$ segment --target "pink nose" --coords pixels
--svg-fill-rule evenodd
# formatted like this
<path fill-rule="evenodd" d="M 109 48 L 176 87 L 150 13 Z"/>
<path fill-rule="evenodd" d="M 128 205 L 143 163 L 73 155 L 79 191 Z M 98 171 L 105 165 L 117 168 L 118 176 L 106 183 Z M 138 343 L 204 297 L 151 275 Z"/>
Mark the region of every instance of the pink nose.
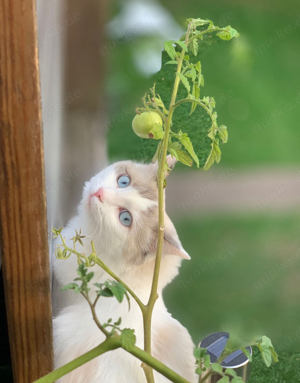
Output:
<path fill-rule="evenodd" d="M 104 190 L 101 186 L 101 188 L 93 194 L 93 196 L 98 197 L 101 202 L 103 202 L 104 194 Z"/>

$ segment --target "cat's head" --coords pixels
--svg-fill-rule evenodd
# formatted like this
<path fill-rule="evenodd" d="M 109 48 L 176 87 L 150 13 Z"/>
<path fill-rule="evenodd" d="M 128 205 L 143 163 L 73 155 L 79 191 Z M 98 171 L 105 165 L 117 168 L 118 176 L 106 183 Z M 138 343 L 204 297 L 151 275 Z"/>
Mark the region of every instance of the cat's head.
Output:
<path fill-rule="evenodd" d="M 85 185 L 80 211 L 89 217 L 90 225 L 88 236 L 97 238 L 98 246 L 112 257 L 122 257 L 124 262 L 131 264 L 141 264 L 149 257 L 155 253 L 158 229 L 158 196 L 157 177 L 158 163 L 142 164 L 129 161 L 121 161 L 108 167 L 95 176 Z M 189 259 L 188 255 L 182 247 L 175 228 L 169 217 L 165 213 L 165 226 L 163 254 Z M 176 162 L 175 158 L 168 156 L 167 161 L 170 170 L 174 167 Z"/>

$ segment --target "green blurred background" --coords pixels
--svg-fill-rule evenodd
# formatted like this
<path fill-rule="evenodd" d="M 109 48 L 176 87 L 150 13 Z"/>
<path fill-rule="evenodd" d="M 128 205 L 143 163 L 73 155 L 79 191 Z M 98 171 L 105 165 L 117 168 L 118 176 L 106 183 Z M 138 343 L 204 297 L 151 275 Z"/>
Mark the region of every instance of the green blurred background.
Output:
<path fill-rule="evenodd" d="M 300 240 L 299 236 L 300 224 L 297 200 L 279 209 L 283 192 L 277 191 L 277 197 L 260 195 L 259 183 L 254 184 L 257 190 L 247 190 L 243 183 L 250 173 L 249 183 L 258 173 L 267 185 L 271 173 L 273 186 L 281 183 L 276 173 L 296 175 L 300 164 L 299 135 L 300 77 L 299 73 L 300 53 L 300 10 L 298 1 L 222 1 L 162 0 L 158 2 L 120 2 L 113 6 L 111 18 L 121 21 L 129 4 L 141 13 L 140 5 L 157 6 L 156 16 L 164 12 L 170 19 L 163 27 L 154 26 L 151 32 L 143 28 L 129 29 L 123 28 L 123 39 L 111 38 L 104 51 L 108 64 L 107 91 L 110 108 L 110 117 L 103 129 L 108 130 L 108 146 L 110 160 L 146 158 L 154 153 L 146 153 L 140 139 L 132 134 L 130 129 L 135 107 L 156 77 L 140 69 L 148 61 L 150 69 L 159 65 L 164 37 L 177 40 L 181 33 L 171 36 L 170 18 L 179 28 L 189 16 L 212 19 L 215 24 L 223 27 L 229 24 L 240 32 L 240 37 L 231 42 L 221 42 L 201 50 L 200 54 L 205 82 L 202 94 L 215 97 L 219 123 L 228 126 L 230 142 L 222 147 L 222 160 L 212 171 L 211 180 L 218 179 L 219 175 L 229 170 L 238 175 L 235 179 L 241 187 L 236 192 L 236 200 L 245 199 L 244 203 L 233 209 L 206 208 L 204 213 L 195 207 L 187 213 L 178 206 L 167 211 L 173 219 L 183 245 L 192 257 L 191 261 L 183 263 L 179 276 L 165 290 L 164 297 L 170 312 L 187 327 L 196 343 L 211 332 L 240 330 L 251 333 L 269 335 L 283 360 L 281 365 L 266 372 L 260 364 L 255 366 L 251 382 L 300 382 L 299 361 L 297 354 L 300 350 Z M 179 166 L 170 177 L 177 177 L 168 195 L 176 192 L 176 182 L 181 184 L 183 168 Z M 267 208 L 255 208 L 255 204 L 247 206 L 247 194 L 255 192 L 259 196 L 257 202 Z M 189 173 L 189 179 L 195 178 L 200 186 L 205 172 L 193 168 Z M 285 189 L 297 193 L 298 178 L 293 178 L 292 186 Z M 189 184 L 185 182 L 186 195 L 189 196 Z M 269 206 L 268 198 L 274 202 Z"/>

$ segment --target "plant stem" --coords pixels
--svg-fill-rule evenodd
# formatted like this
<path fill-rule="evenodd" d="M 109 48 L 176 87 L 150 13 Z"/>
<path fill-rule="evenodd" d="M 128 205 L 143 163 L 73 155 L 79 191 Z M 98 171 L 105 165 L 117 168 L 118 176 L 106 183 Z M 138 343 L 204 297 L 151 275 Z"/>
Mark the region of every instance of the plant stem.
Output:
<path fill-rule="evenodd" d="M 202 379 L 200 375 L 199 378 L 199 382 L 197 383 L 202 383 L 206 382 L 209 377 L 215 373 L 214 371 L 210 370 Z"/>
<path fill-rule="evenodd" d="M 56 380 L 67 374 L 86 363 L 98 356 L 110 351 L 114 350 L 118 348 L 122 348 L 120 335 L 116 335 L 108 338 L 102 343 L 98 346 L 67 364 L 50 373 L 42 378 L 38 379 L 33 383 L 52 383 Z M 173 382 L 178 383 L 191 383 L 182 377 L 165 365 L 150 355 L 146 352 L 134 345 L 130 350 L 124 350 L 128 352 L 140 360 L 144 363 L 150 366 L 167 378 Z"/>
<path fill-rule="evenodd" d="M 97 264 L 113 278 L 123 285 L 124 287 L 137 303 L 139 306 L 143 314 L 146 309 L 146 307 L 133 291 L 130 289 L 128 285 L 124 282 L 105 264 L 96 256 L 94 260 L 96 264 Z"/>
<path fill-rule="evenodd" d="M 98 346 L 88 352 L 77 358 L 68 363 L 45 376 L 35 381 L 34 383 L 52 383 L 54 382 L 63 376 L 67 374 L 86 363 L 98 356 L 103 354 L 109 351 L 115 350 L 121 346 L 119 337 L 109 337 L 102 343 Z"/>
<path fill-rule="evenodd" d="M 183 61 L 185 53 L 184 49 L 182 49 L 180 57 L 178 61 L 175 80 L 172 94 L 169 109 L 169 113 L 168 117 L 165 121 L 165 125 L 164 127 L 165 133 L 164 137 L 161 157 L 159 159 L 158 180 L 157 178 L 158 186 L 158 211 L 159 209 L 158 236 L 155 263 L 151 289 L 149 299 L 144 313 L 143 311 L 144 337 L 144 351 L 151 355 L 151 329 L 153 308 L 158 297 L 157 289 L 158 285 L 159 275 L 164 237 L 164 213 L 165 209 L 164 202 L 164 190 L 165 168 L 165 163 L 167 154 L 171 121 L 172 123 L 173 106 L 175 103 L 179 85 L 180 79 L 178 75 L 181 71 Z M 147 362 L 148 365 L 144 367 L 146 378 L 148 383 L 154 383 L 153 371 Z M 188 40 L 191 23 L 190 23 L 186 34 L 185 43 L 187 44 Z"/>

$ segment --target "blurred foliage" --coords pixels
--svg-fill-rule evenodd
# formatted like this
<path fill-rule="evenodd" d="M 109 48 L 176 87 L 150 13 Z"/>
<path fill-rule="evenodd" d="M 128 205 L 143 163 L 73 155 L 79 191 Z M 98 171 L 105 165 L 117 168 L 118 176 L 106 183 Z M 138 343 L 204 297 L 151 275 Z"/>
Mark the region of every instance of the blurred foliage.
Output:
<path fill-rule="evenodd" d="M 271 338 L 275 348 L 279 353 L 284 351 L 299 350 L 300 338 L 300 328 L 299 324 L 300 310 L 299 302 L 300 298 L 299 282 L 300 266 L 300 241 L 299 237 L 300 223 L 298 216 L 281 216 L 276 214 L 269 216 L 216 216 L 203 219 L 182 220 L 174 222 L 185 250 L 190 254 L 192 260 L 183 262 L 179 275 L 164 291 L 164 299 L 170 313 L 189 329 L 196 344 L 209 333 L 220 331 L 234 332 L 241 331 L 245 336 L 257 334 L 258 339 L 263 333 Z"/>
<path fill-rule="evenodd" d="M 251 366 L 251 376 L 248 383 L 275 383 L 300 382 L 300 353 L 292 354 L 284 352 L 279 354 L 279 363 L 273 364 L 269 369 L 265 366 L 261 358 L 257 349 L 254 349 L 253 356 L 253 362 Z"/>

